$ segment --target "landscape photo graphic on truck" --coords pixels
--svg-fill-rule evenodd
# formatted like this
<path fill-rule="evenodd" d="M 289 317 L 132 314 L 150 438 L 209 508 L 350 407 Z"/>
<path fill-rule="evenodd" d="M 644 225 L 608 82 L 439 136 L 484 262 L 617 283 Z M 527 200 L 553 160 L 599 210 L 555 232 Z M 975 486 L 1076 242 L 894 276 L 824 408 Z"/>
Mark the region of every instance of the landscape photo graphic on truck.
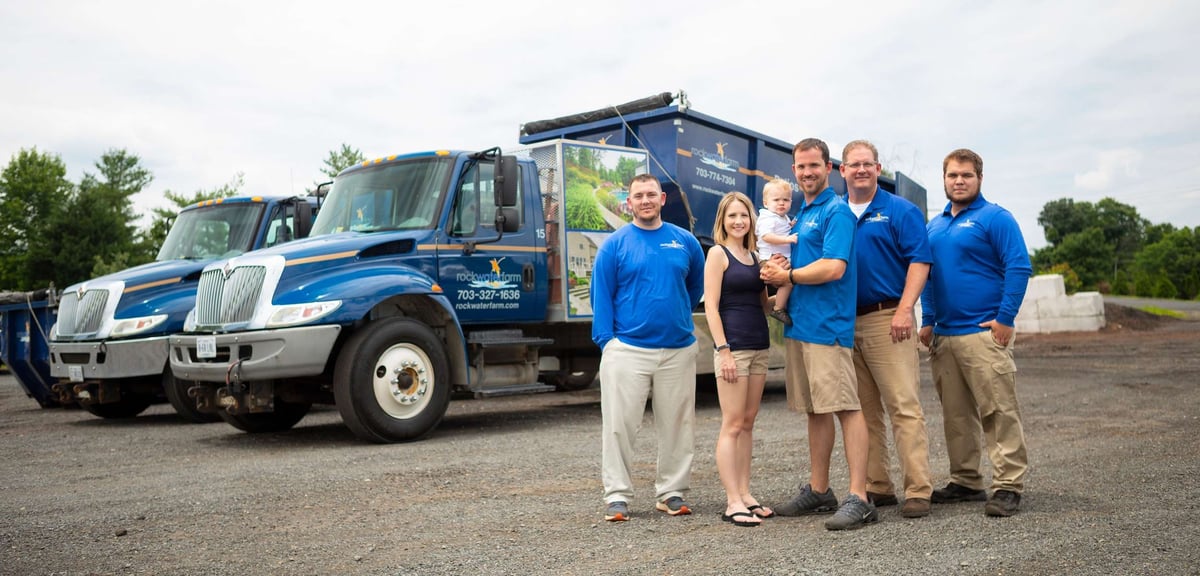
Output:
<path fill-rule="evenodd" d="M 568 278 L 568 312 L 571 317 L 592 317 L 590 302 L 590 280 L 596 253 L 600 245 L 613 231 L 633 221 L 627 201 L 629 184 L 636 175 L 648 172 L 648 160 L 645 151 L 593 147 L 576 143 L 562 143 L 563 179 L 567 209 L 565 216 L 566 244 L 565 254 Z"/>

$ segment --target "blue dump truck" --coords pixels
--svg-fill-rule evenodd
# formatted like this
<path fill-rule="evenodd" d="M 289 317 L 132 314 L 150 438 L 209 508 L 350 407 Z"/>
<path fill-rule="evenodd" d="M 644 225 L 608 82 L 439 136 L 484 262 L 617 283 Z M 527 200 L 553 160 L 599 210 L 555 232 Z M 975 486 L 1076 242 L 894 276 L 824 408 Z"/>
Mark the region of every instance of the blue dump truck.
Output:
<path fill-rule="evenodd" d="M 241 431 L 258 432 L 290 428 L 316 403 L 335 403 L 346 425 L 362 440 L 394 443 L 418 438 L 440 423 L 453 393 L 482 397 L 589 386 L 598 367 L 600 350 L 590 340 L 589 282 L 596 249 L 614 230 L 632 220 L 624 200 L 633 175 L 650 171 L 665 181 L 669 196 L 665 216 L 707 240 L 720 196 L 731 190 L 747 191 L 756 201 L 769 177 L 790 175 L 791 145 L 697 113 L 669 94 L 558 124 L 525 124 L 524 148 L 503 153 L 498 147 L 479 152 L 440 150 L 379 158 L 345 170 L 336 177 L 309 238 L 208 264 L 199 278 L 195 306 L 180 333 L 170 337 L 170 364 L 176 378 L 197 383 L 189 391 L 200 412 L 215 412 Z"/>
<path fill-rule="evenodd" d="M 154 262 L 66 287 L 56 298 L 3 306 L 5 363 L 10 364 L 22 387 L 43 406 L 77 403 L 94 415 L 106 418 L 125 418 L 137 415 L 153 403 L 168 400 L 185 420 L 198 422 L 216 420 L 214 415 L 199 412 L 186 396 L 187 385 L 172 378 L 167 359 L 167 335 L 180 330 L 193 304 L 199 274 L 206 263 L 304 236 L 311 226 L 317 203 L 316 197 L 266 197 L 256 196 L 204 201 L 180 210 Z"/>

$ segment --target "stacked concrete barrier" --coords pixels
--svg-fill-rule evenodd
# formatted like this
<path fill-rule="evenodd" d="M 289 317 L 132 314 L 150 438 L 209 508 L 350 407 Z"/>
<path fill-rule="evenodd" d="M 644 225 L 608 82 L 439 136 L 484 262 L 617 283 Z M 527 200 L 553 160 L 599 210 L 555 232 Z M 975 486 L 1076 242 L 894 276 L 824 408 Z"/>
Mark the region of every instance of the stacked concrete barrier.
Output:
<path fill-rule="evenodd" d="M 1097 331 L 1105 326 L 1104 301 L 1100 292 L 1081 292 L 1067 296 L 1062 276 L 1057 274 L 1035 276 L 1030 278 L 1021 308 L 1015 322 L 1015 330 L 1019 333 L 1044 333 L 1078 331 Z M 918 301 L 915 313 L 919 324 L 921 317 L 921 307 Z"/>

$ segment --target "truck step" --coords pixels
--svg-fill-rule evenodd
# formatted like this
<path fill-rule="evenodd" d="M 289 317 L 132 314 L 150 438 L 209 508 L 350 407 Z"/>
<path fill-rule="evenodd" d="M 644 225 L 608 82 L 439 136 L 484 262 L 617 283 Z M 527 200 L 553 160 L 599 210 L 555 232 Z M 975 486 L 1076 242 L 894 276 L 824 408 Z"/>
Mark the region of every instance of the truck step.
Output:
<path fill-rule="evenodd" d="M 503 396 L 551 392 L 555 390 L 555 386 L 538 383 L 479 389 L 473 391 L 476 398 L 485 398 Z"/>
<path fill-rule="evenodd" d="M 499 330 L 476 331 L 468 333 L 468 343 L 485 347 L 494 347 L 522 345 L 535 347 L 553 344 L 553 339 L 525 336 L 521 330 L 511 329 Z"/>

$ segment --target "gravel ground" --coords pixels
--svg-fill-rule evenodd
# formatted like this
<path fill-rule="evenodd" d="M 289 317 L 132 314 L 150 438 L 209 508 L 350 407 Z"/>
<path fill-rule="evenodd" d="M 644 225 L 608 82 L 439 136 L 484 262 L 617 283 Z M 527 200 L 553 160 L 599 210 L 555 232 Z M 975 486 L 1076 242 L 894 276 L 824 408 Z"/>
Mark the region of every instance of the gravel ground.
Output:
<path fill-rule="evenodd" d="M 601 521 L 599 390 L 501 399 L 455 401 L 442 425 L 424 440 L 404 445 L 367 445 L 356 440 L 330 407 L 315 411 L 287 433 L 247 435 L 223 424 L 183 425 L 164 404 L 128 421 L 104 421 L 79 410 L 40 410 L 7 375 L 0 381 L 0 574 L 797 574 L 1200 574 L 1200 537 L 1195 482 L 1200 475 L 1200 322 L 1170 321 L 1148 330 L 1130 316 L 1118 328 L 1097 333 L 1022 336 L 1017 345 L 1018 378 L 1032 467 L 1020 514 L 1008 519 L 985 518 L 981 504 L 936 505 L 930 518 L 903 520 L 895 507 L 882 509 L 882 522 L 848 534 L 826 532 L 822 518 L 771 519 L 759 528 L 739 528 L 720 521 L 724 501 L 712 456 L 720 414 L 711 389 L 699 394 L 691 517 L 670 518 L 652 511 L 654 446 L 649 413 L 639 440 L 632 522 L 613 524 Z M 808 470 L 803 417 L 787 411 L 782 387 L 776 377 L 768 389 L 756 434 L 755 494 L 767 504 L 788 499 Z M 928 417 L 935 486 L 948 479 L 939 408 L 925 364 L 921 393 Z M 839 441 L 834 470 L 834 489 L 844 495 L 847 479 Z"/>

